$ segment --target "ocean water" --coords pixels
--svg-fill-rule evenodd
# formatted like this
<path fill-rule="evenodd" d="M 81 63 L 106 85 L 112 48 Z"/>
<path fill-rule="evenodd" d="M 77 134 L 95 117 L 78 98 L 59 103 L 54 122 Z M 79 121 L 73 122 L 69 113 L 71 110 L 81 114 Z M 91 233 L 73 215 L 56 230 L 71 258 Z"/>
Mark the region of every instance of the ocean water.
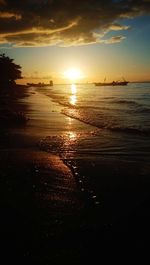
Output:
<path fill-rule="evenodd" d="M 150 184 L 150 87 L 150 83 L 130 83 L 126 86 L 106 87 L 98 87 L 93 84 L 53 85 L 53 87 L 33 88 L 33 98 L 32 103 L 36 98 L 39 105 L 39 98 L 40 100 L 39 111 L 38 115 L 34 108 L 29 112 L 36 124 L 40 118 L 41 125 L 41 129 L 44 133 L 44 126 L 47 127 L 46 133 L 40 139 L 39 148 L 47 152 L 52 152 L 58 154 L 67 166 L 72 170 L 78 186 L 87 204 L 87 207 L 96 207 L 103 213 L 102 215 L 106 222 L 110 222 L 119 215 L 127 214 L 134 208 L 149 196 Z"/>
<path fill-rule="evenodd" d="M 150 144 L 149 135 L 150 137 L 150 121 L 149 117 L 150 113 L 150 83 L 142 84 L 144 83 L 138 84 L 132 83 L 127 86 L 107 87 L 97 87 L 91 84 L 85 85 L 58 85 L 53 87 L 53 88 L 41 90 L 46 96 L 51 98 L 53 102 L 57 103 L 60 107 L 60 111 L 63 115 L 71 118 L 70 122 L 75 119 L 79 121 L 83 124 L 92 125 L 89 132 L 89 128 L 85 127 L 80 130 L 79 124 L 68 128 L 68 127 L 66 122 L 66 127 L 68 130 L 68 135 L 70 132 L 70 138 L 74 139 L 74 143 L 69 148 L 78 153 L 86 153 L 89 157 L 93 153 L 98 155 L 104 153 L 108 155 L 129 155 L 145 157 L 149 156 Z M 66 150 L 62 146 L 61 152 Z M 91 140 L 88 139 L 88 135 Z"/>

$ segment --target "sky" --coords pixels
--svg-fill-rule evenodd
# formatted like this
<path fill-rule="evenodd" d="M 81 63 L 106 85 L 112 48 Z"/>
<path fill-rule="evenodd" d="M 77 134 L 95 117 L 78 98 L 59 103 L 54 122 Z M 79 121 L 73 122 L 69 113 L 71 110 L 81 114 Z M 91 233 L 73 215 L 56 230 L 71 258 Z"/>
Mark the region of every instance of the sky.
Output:
<path fill-rule="evenodd" d="M 4 53 L 9 57 L 14 59 L 14 62 L 21 65 L 23 79 L 18 81 L 21 83 L 32 82 L 48 82 L 52 79 L 56 83 L 66 83 L 74 81 L 83 82 L 92 82 L 103 81 L 106 77 L 106 81 L 119 80 L 123 77 L 129 81 L 145 81 L 150 80 L 150 0 L 83 0 L 79 1 L 75 0 L 27 0 L 23 1 L 17 0 L 0 0 L 0 54 Z"/>

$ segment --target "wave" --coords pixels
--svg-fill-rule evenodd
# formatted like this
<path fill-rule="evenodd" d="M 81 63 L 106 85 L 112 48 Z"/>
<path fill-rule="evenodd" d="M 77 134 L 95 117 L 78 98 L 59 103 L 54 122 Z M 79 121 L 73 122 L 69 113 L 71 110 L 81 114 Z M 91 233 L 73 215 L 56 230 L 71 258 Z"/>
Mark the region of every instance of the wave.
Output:
<path fill-rule="evenodd" d="M 120 132 L 128 133 L 138 135 L 149 136 L 150 134 L 150 129 L 139 128 L 131 127 L 121 127 L 117 126 L 115 127 L 107 128 L 113 131 Z"/>
<path fill-rule="evenodd" d="M 48 94 L 46 91 L 46 96 L 50 97 L 54 102 L 65 108 L 61 110 L 61 113 L 67 116 L 80 121 L 84 123 L 95 127 L 99 129 L 105 129 L 122 133 L 132 134 L 132 135 L 136 134 L 145 136 L 150 135 L 150 129 L 148 126 L 149 122 L 148 122 L 148 117 L 145 115 L 150 113 L 150 109 L 149 106 L 135 100 L 135 98 L 131 99 L 125 98 L 115 98 L 111 96 L 106 96 L 98 99 L 97 97 L 94 99 L 89 97 L 83 98 L 79 97 L 78 104 L 73 106 L 69 101 L 68 94 L 62 94 L 64 93 L 58 94 L 52 91 Z M 146 123 L 147 127 L 144 126 Z"/>
<path fill-rule="evenodd" d="M 94 117 L 87 116 L 87 113 L 85 113 L 78 111 L 75 109 L 64 109 L 60 112 L 63 114 L 71 118 L 73 118 L 80 121 L 84 123 L 98 128 L 99 129 L 105 129 L 113 131 L 125 133 L 132 134 L 147 136 L 149 136 L 150 134 L 150 129 L 148 128 L 144 128 L 140 126 L 125 126 L 116 124 L 115 121 L 114 121 L 110 119 L 108 120 L 103 114 L 103 118 L 102 116 L 101 120 L 94 119 Z"/>
<path fill-rule="evenodd" d="M 126 104 L 139 107 L 140 105 L 140 107 L 143 106 L 142 104 L 137 102 L 133 100 L 123 99 L 118 99 L 116 100 L 112 100 L 111 103 L 120 104 Z"/>
<path fill-rule="evenodd" d="M 108 104 L 110 104 L 110 106 L 114 103 L 115 104 L 119 104 L 129 105 L 130 107 L 134 107 L 134 112 L 135 112 L 139 113 L 140 111 L 145 113 L 147 110 L 148 114 L 150 112 L 150 108 L 144 107 L 142 106 L 144 105 L 133 100 L 123 99 L 114 99 L 112 100 L 113 97 L 105 97 L 101 99 L 98 101 L 94 100 L 90 100 L 90 102 L 87 101 L 87 103 L 85 106 L 81 101 L 79 105 L 72 105 L 68 98 L 64 97 L 63 95 L 53 94 L 47 94 L 47 96 L 51 98 L 53 102 L 54 102 L 62 106 L 75 109 L 92 109 L 111 110 L 111 108 L 112 107 L 108 107 Z M 105 105 L 107 102 L 107 106 Z M 105 100 L 107 99 L 108 101 Z M 115 109 L 118 110 L 120 109 Z"/>
<path fill-rule="evenodd" d="M 141 107 L 134 110 L 134 112 L 138 113 L 142 113 L 146 114 L 150 113 L 150 108 L 148 107 Z"/>

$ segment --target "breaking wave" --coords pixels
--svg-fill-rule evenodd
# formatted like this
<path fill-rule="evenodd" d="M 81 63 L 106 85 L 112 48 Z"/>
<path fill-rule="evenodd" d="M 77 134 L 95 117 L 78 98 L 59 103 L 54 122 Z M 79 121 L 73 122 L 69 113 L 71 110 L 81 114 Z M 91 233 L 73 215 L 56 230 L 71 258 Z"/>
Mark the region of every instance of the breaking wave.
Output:
<path fill-rule="evenodd" d="M 105 129 L 113 131 L 126 133 L 131 134 L 135 134 L 149 136 L 150 134 L 150 129 L 148 128 L 144 128 L 140 125 L 125 125 L 118 122 L 114 119 L 111 117 L 107 117 L 103 112 L 99 113 L 99 118 L 100 119 L 96 118 L 96 114 L 92 113 L 92 115 L 87 115 L 87 112 L 82 110 L 66 108 L 62 110 L 62 114 L 63 114 L 71 118 L 76 119 L 86 124 L 94 126 L 98 128 L 99 129 Z"/>

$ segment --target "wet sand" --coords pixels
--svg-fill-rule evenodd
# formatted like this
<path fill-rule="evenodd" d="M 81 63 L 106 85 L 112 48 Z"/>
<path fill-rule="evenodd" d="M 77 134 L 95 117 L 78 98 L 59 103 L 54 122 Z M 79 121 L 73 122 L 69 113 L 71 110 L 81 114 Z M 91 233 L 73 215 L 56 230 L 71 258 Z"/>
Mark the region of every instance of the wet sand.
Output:
<path fill-rule="evenodd" d="M 71 171 L 62 161 L 58 156 L 41 151 L 37 146 L 40 137 L 37 124 L 36 131 L 27 124 L 20 126 L 13 124 L 7 120 L 7 126 L 3 124 L 1 139 L 0 159 L 1 191 L 1 231 L 2 235 L 1 239 L 4 264 L 9 264 L 10 260 L 22 264 L 27 260 L 32 260 L 44 264 L 46 257 L 38 252 L 44 251 L 41 245 L 45 240 L 50 240 L 50 246 L 52 238 L 64 233 L 66 226 L 69 230 L 74 224 L 70 221 L 74 216 L 74 221 L 78 219 L 79 212 L 82 207 L 82 201 L 80 193 L 77 188 L 76 183 Z M 26 104 L 22 104 L 16 98 L 20 98 L 24 99 L 23 95 L 18 94 L 13 103 L 9 101 L 9 108 L 17 110 L 27 111 L 28 107 Z M 29 126 L 29 130 L 26 128 Z"/>
<path fill-rule="evenodd" d="M 94 265 L 98 258 L 100 262 L 120 261 L 121 255 L 121 264 L 124 260 L 140 258 L 137 252 L 139 249 L 144 259 L 146 259 L 148 246 L 147 241 L 149 224 L 149 198 L 139 204 L 131 213 L 112 222 L 105 222 L 103 215 L 107 216 L 106 209 L 100 208 L 97 211 L 97 206 L 88 201 L 88 194 L 82 191 L 78 181 L 70 167 L 66 165 L 60 157 L 52 152 L 47 152 L 40 150 L 39 145 L 40 141 L 51 133 L 51 135 L 58 135 L 62 132 L 64 116 L 58 112 L 58 105 L 55 109 L 55 104 L 51 102 L 49 113 L 46 117 L 47 110 L 43 108 L 44 95 L 41 99 L 41 108 L 37 95 L 34 90 L 30 90 L 28 98 L 23 98 L 16 104 L 16 108 L 24 110 L 29 118 L 29 120 L 25 126 L 12 126 L 5 128 L 5 133 L 1 139 L 0 160 L 0 167 L 1 183 L 0 187 L 1 201 L 1 228 L 2 258 L 3 264 L 10 264 L 11 261 L 17 264 L 87 264 L 87 261 Z M 102 169 L 101 173 L 105 176 L 106 172 Z M 68 127 L 63 130 L 68 132 Z M 74 121 L 74 127 L 78 121 Z M 91 130 L 90 125 L 87 130 Z M 45 97 L 45 104 L 47 100 Z"/>
<path fill-rule="evenodd" d="M 73 243 L 65 241 L 73 233 L 80 230 L 80 226 L 84 225 L 84 219 L 81 218 L 82 210 L 84 207 L 84 201 L 83 196 L 77 186 L 76 181 L 70 169 L 63 162 L 59 156 L 42 151 L 38 147 L 39 142 L 43 136 L 47 135 L 49 129 L 44 127 L 40 118 L 37 122 L 31 115 L 34 115 L 34 104 L 29 106 L 26 102 L 26 98 L 22 95 L 18 95 L 13 102 L 13 109 L 25 111 L 28 117 L 29 111 L 30 113 L 27 124 L 17 126 L 16 124 L 8 123 L 3 125 L 3 134 L 1 138 L 0 161 L 1 189 L 0 187 L 1 201 L 1 226 L 2 260 L 7 264 L 12 261 L 18 264 L 26 264 L 26 262 L 34 262 L 31 264 L 46 264 L 47 261 L 51 264 L 59 263 L 63 257 L 65 265 L 73 257 L 76 261 L 76 251 L 73 246 L 69 249 L 66 249 Z M 32 94 L 34 96 L 33 103 L 36 103 L 36 97 L 33 92 L 26 93 L 28 103 L 32 102 Z M 56 113 L 55 118 L 51 117 L 52 126 L 54 129 L 58 113 Z M 47 122 L 46 116 L 44 121 L 46 126 Z M 9 101 L 9 108 L 12 106 Z M 58 131 L 58 122 L 56 129 Z"/>

